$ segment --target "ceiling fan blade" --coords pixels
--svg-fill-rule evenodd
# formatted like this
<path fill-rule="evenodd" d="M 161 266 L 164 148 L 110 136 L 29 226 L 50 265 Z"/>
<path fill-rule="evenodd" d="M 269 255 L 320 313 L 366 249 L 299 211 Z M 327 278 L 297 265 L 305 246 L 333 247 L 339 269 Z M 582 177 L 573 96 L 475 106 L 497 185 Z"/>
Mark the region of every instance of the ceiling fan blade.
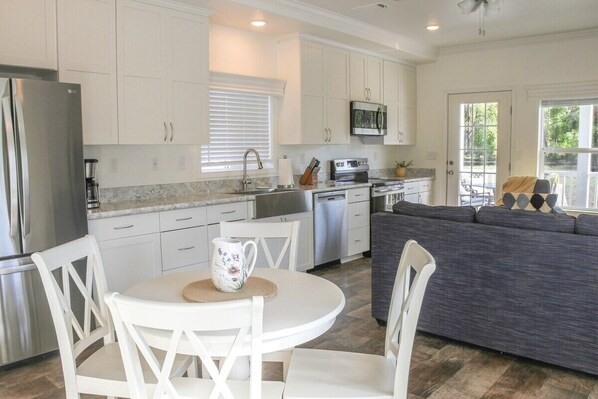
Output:
<path fill-rule="evenodd" d="M 457 3 L 458 6 L 461 10 L 463 14 L 469 14 L 477 10 L 482 4 L 486 0 L 463 0 Z"/>

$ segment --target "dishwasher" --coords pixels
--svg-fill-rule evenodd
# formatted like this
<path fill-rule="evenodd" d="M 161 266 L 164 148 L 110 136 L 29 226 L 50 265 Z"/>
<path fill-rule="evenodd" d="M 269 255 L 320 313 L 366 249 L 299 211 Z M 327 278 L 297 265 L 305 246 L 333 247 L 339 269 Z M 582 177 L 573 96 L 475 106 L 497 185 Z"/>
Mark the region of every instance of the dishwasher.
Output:
<path fill-rule="evenodd" d="M 320 265 L 340 259 L 348 253 L 347 246 L 347 191 L 333 191 L 314 194 L 314 228 L 315 266 Z"/>

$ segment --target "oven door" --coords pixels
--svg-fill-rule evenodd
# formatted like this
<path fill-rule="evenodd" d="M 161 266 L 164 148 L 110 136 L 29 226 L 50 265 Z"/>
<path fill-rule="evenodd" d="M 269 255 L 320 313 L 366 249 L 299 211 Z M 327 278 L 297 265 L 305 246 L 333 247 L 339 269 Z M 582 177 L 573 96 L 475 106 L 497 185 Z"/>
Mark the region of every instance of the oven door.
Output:
<path fill-rule="evenodd" d="M 371 213 L 382 212 L 392 212 L 392 208 L 394 204 L 400 201 L 404 200 L 404 191 L 397 191 L 393 192 L 385 193 L 381 195 L 372 194 L 371 203 Z"/>

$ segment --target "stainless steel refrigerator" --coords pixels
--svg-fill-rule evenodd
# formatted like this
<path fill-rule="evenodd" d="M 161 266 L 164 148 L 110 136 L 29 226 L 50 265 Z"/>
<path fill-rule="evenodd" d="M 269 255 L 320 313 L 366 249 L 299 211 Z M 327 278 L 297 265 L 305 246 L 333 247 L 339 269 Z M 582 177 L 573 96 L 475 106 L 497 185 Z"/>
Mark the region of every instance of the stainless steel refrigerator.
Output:
<path fill-rule="evenodd" d="M 11 363 L 56 349 L 57 345 L 50 313 L 39 275 L 29 256 L 34 252 L 47 249 L 85 235 L 87 231 L 82 139 L 80 85 L 32 80 L 0 78 L 0 305 L 0 366 Z"/>

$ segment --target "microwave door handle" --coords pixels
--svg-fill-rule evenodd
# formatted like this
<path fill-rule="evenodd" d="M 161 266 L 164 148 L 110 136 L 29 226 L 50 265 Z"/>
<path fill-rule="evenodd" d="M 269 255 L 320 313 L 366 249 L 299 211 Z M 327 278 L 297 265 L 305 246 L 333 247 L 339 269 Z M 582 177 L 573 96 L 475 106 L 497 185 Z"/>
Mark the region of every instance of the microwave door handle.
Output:
<path fill-rule="evenodd" d="M 30 186 L 28 156 L 28 152 L 22 104 L 21 100 L 19 98 L 15 98 L 16 120 L 17 131 L 19 138 L 19 142 L 21 161 L 22 197 L 23 208 L 22 212 L 23 216 L 24 230 L 23 235 L 24 241 L 31 234 L 31 209 Z"/>
<path fill-rule="evenodd" d="M 3 113 L 6 130 L 7 144 L 7 152 L 9 176 L 9 185 L 8 189 L 10 198 L 9 199 L 9 204 L 10 236 L 16 249 L 20 249 L 18 237 L 18 210 L 17 173 L 16 150 L 14 131 L 14 127 L 11 112 L 11 104 L 9 96 L 2 99 L 2 108 L 1 112 Z"/>
<path fill-rule="evenodd" d="M 379 133 L 381 133 L 382 125 L 381 116 L 382 114 L 382 110 L 380 106 L 379 106 L 377 111 L 376 114 L 376 127 Z"/>

